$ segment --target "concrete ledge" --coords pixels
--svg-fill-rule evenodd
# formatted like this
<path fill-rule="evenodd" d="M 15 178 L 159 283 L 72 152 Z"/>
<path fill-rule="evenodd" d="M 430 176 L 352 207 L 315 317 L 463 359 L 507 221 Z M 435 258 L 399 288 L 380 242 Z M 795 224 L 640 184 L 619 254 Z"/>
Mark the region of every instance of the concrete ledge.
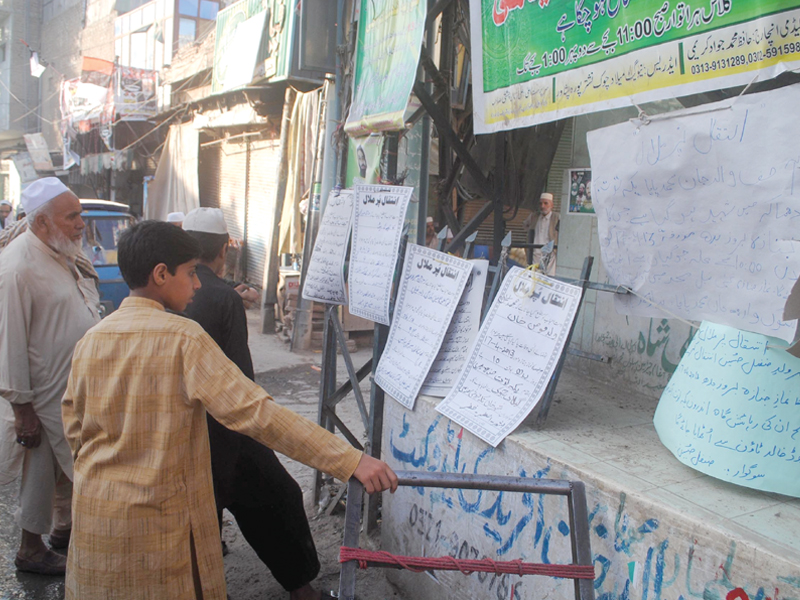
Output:
<path fill-rule="evenodd" d="M 598 600 L 674 600 L 696 598 L 712 600 L 787 600 L 800 598 L 800 500 L 726 484 L 683 466 L 661 445 L 651 424 L 655 401 L 584 381 L 579 373 L 565 372 L 545 429 L 539 432 L 523 425 L 495 450 L 434 411 L 438 398 L 420 397 L 413 412 L 387 398 L 384 432 L 384 457 L 396 468 L 582 480 L 586 482 Z M 384 499 L 382 537 L 383 549 L 399 554 L 511 560 L 518 558 L 533 562 L 571 562 L 566 499 L 540 496 L 406 488 Z M 574 598 L 572 582 L 548 578 L 440 573 L 434 575 L 390 572 L 390 576 L 408 598 Z"/>

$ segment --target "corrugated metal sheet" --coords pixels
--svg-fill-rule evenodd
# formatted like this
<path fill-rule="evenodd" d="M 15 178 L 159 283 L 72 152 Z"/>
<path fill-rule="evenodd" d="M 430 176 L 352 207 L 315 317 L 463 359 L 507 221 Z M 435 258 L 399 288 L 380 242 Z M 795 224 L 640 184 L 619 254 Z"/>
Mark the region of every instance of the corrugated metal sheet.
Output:
<path fill-rule="evenodd" d="M 219 208 L 220 204 L 220 161 L 219 156 L 220 152 L 219 145 L 215 145 L 206 147 L 201 146 L 199 154 L 199 171 L 198 176 L 200 205 L 206 207 Z"/>
<path fill-rule="evenodd" d="M 249 198 L 247 212 L 247 268 L 246 279 L 252 284 L 261 286 L 266 262 L 266 255 L 272 229 L 280 158 L 280 144 L 278 139 L 252 141 L 250 149 L 249 184 Z"/>
<path fill-rule="evenodd" d="M 506 222 L 506 232 L 512 231 L 512 240 L 516 242 L 521 242 L 526 240 L 526 231 L 522 224 L 530 212 L 521 208 L 512 220 Z M 494 215 L 492 214 L 482 223 L 478 230 L 478 234 L 475 244 L 492 246 Z M 485 204 L 483 200 L 468 201 L 464 207 L 462 224 L 468 223 L 481 209 Z M 510 217 L 512 213 L 505 214 L 506 219 Z"/>
<path fill-rule="evenodd" d="M 245 223 L 245 180 L 247 156 L 247 148 L 245 142 L 226 142 L 218 145 L 219 151 L 219 178 L 220 182 L 219 207 L 224 213 L 231 237 L 244 241 Z"/>

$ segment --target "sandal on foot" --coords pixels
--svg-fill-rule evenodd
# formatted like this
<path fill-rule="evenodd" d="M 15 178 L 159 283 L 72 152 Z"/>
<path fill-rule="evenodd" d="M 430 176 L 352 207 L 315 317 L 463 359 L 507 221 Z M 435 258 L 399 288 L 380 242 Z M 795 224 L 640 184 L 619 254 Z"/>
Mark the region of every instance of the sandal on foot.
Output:
<path fill-rule="evenodd" d="M 49 544 L 52 549 L 64 549 L 68 548 L 71 535 L 71 529 L 66 530 L 53 530 L 49 537 Z"/>
<path fill-rule="evenodd" d="M 66 570 L 66 556 L 61 555 L 49 550 L 38 560 L 35 560 L 17 555 L 14 562 L 18 571 L 33 573 L 44 575 L 63 576 Z"/>

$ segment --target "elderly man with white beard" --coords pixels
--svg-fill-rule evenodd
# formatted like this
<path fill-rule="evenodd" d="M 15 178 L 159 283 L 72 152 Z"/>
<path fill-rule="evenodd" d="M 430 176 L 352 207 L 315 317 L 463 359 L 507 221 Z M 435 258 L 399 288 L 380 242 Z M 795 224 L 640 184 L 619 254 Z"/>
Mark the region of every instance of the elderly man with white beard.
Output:
<path fill-rule="evenodd" d="M 22 530 L 21 544 L 15 560 L 17 570 L 52 575 L 64 575 L 67 558 L 47 548 L 41 538 L 49 533 L 52 548 L 67 548 L 71 531 L 72 457 L 64 433 L 61 415 L 61 401 L 67 383 L 74 346 L 99 319 L 98 306 L 99 298 L 94 281 L 85 277 L 74 263 L 81 250 L 84 225 L 79 199 L 59 180 L 53 177 L 36 180 L 21 193 L 29 228 L 4 248 L 0 262 L 0 398 L 0 458 L 0 483 L 8 483 L 21 474 L 19 505 L 14 518 Z"/>

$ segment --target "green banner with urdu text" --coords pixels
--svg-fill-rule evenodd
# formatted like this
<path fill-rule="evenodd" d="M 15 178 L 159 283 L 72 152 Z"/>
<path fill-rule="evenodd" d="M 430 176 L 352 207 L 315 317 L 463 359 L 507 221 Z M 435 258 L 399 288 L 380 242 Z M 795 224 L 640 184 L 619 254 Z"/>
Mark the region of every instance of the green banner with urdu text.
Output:
<path fill-rule="evenodd" d="M 473 96 L 476 134 L 534 125 L 574 115 L 747 84 L 800 66 L 800 0 L 470 0 L 473 71 Z"/>
<path fill-rule="evenodd" d="M 379 131 L 395 131 L 403 129 L 410 95 L 415 81 L 424 32 L 427 4 L 422 0 L 361 0 L 356 51 L 353 98 L 345 128 L 349 135 L 356 137 Z"/>

